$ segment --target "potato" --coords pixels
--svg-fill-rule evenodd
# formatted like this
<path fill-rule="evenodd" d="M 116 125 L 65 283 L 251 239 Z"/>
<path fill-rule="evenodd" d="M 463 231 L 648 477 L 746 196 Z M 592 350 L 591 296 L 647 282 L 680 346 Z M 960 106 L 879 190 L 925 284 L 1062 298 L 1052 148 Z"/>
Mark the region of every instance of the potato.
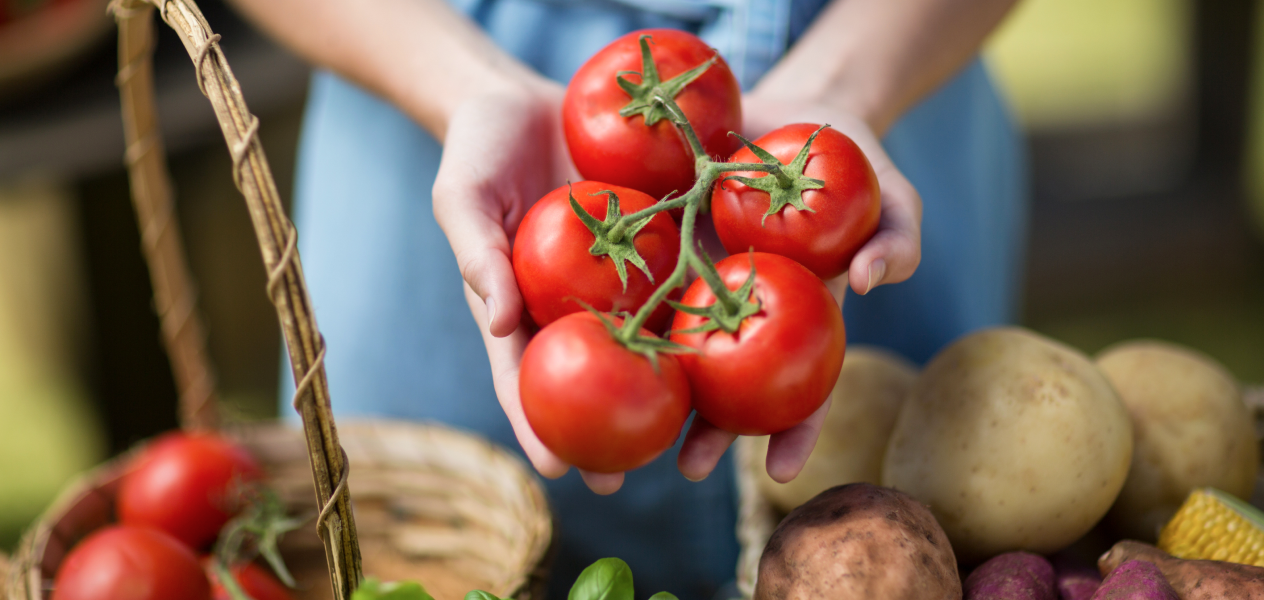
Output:
<path fill-rule="evenodd" d="M 996 328 L 970 334 L 944 349 L 930 361 L 901 409 L 884 461 L 883 484 L 902 490 L 928 504 L 954 545 L 959 560 L 968 565 L 1007 551 L 1022 550 L 1045 554 L 1061 549 L 1086 533 L 1106 513 L 1126 478 L 1132 447 L 1131 425 L 1125 409 L 1103 374 L 1081 352 L 1020 328 Z"/>
<path fill-rule="evenodd" d="M 832 402 L 815 448 L 798 476 L 787 484 L 778 483 L 767 475 L 765 464 L 768 445 L 768 437 L 754 438 L 748 468 L 753 473 L 760 491 L 779 511 L 788 512 L 826 489 L 846 483 L 865 482 L 877 484 L 880 479 L 882 458 L 899 409 L 917 377 L 917 369 L 913 364 L 893 353 L 875 347 L 853 346 L 848 348 L 840 376 L 831 394 Z"/>
<path fill-rule="evenodd" d="M 1251 413 L 1243 402 L 1240 388 L 1227 370 L 1207 356 L 1184 347 L 1159 341 L 1141 340 L 1114 345 L 1100 353 L 1096 362 L 1113 384 L 1132 418 L 1135 444 L 1130 471 L 1122 491 L 1106 518 L 1109 525 L 1124 536 L 1149 541 L 1157 539 L 1159 528 L 1168 521 L 1194 488 L 1213 487 L 1245 499 L 1251 496 L 1260 459 Z"/>
<path fill-rule="evenodd" d="M 962 589 L 955 559 L 948 540 L 929 510 L 906 494 L 865 483 L 855 483 L 829 489 L 794 510 L 779 524 L 764 548 L 753 600 L 961 600 Z"/>
<path fill-rule="evenodd" d="M 1132 540 L 1125 540 L 1116 544 L 1098 560 L 1099 571 L 1106 577 L 1122 564 L 1132 560 L 1146 561 L 1155 564 L 1171 586 L 1182 600 L 1264 600 L 1264 568 L 1212 560 L 1184 560 L 1173 557 L 1153 546 Z"/>

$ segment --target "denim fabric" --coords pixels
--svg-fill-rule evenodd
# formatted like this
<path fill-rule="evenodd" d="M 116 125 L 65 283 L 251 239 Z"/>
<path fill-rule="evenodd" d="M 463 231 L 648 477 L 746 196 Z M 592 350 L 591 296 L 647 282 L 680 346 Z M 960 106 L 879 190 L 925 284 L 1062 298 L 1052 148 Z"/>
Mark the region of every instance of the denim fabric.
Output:
<path fill-rule="evenodd" d="M 294 217 L 301 233 L 299 245 L 317 317 L 328 344 L 326 364 L 335 411 L 340 417 L 371 416 L 440 421 L 482 434 L 517 451 L 518 445 L 495 397 L 485 351 L 463 298 L 461 278 L 447 242 L 431 215 L 431 190 L 442 147 L 392 106 L 327 72 L 314 76 L 300 144 Z M 894 160 L 924 196 L 924 263 L 911 281 L 845 302 L 849 342 L 879 343 L 921 361 L 958 334 L 1014 318 L 1024 236 L 1025 190 L 1021 145 L 980 63 L 976 62 L 905 116 L 884 140 Z M 622 490 L 606 498 L 590 493 L 575 472 L 546 484 L 559 524 L 560 546 L 549 596 L 562 599 L 580 569 L 602 556 L 620 556 L 632 566 L 639 598 L 667 589 L 685 600 L 706 600 L 733 578 L 738 548 L 734 533 L 736 506 L 732 463 L 725 459 L 707 481 L 691 484 L 676 471 L 674 449 L 650 465 L 630 473 Z M 452 0 L 506 49 L 551 78 L 565 82 L 588 56 L 619 35 L 645 27 L 676 27 L 696 32 L 723 53 L 746 88 L 757 81 L 813 19 L 824 1 L 730 0 L 581 1 L 577 0 Z M 294 387 L 284 368 L 283 414 Z"/>

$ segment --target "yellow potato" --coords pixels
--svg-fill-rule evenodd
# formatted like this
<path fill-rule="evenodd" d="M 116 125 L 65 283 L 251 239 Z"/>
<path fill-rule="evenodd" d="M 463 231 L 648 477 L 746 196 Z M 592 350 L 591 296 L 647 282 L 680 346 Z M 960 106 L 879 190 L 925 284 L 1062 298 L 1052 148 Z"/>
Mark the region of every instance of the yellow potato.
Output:
<path fill-rule="evenodd" d="M 1132 453 L 1132 430 L 1127 412 L 1105 376 L 1080 352 L 1026 330 L 1015 328 L 995 328 L 968 335 L 943 350 L 927 365 L 899 414 L 883 464 L 883 485 L 895 487 L 928 504 L 950 539 L 960 561 L 969 564 L 1006 551 L 1023 550 L 1045 554 L 1061 549 L 1089 531 L 1107 511 L 1123 485 Z"/>
<path fill-rule="evenodd" d="M 1214 487 L 1246 499 L 1251 495 L 1260 459 L 1252 418 L 1234 378 L 1213 359 L 1190 349 L 1165 342 L 1143 340 L 1120 343 L 1099 353 L 1097 364 L 1113 384 L 1131 415 L 1136 445 L 1128 478 L 1106 521 L 1120 533 L 1131 538 L 1154 541 L 1160 527 L 1174 514 L 1191 490 L 1198 487 Z"/>
<path fill-rule="evenodd" d="M 839 378 L 831 394 L 831 404 L 819 438 L 813 451 L 800 474 L 787 484 L 778 483 L 768 476 L 765 467 L 768 440 L 767 436 L 754 439 L 749 468 L 755 475 L 760 492 L 779 510 L 788 512 L 825 490 L 838 485 L 856 482 L 879 483 L 882 458 L 899 409 L 917 377 L 917 369 L 912 363 L 890 352 L 875 347 L 853 346 L 848 348 Z"/>

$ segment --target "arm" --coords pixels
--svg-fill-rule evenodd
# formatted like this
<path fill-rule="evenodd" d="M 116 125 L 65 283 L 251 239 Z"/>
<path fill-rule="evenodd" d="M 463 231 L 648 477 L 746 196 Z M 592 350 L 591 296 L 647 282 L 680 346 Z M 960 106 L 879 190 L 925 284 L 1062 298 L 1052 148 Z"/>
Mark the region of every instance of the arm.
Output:
<path fill-rule="evenodd" d="M 495 45 L 478 27 L 441 0 L 381 0 L 371 3 L 342 0 L 231 0 L 232 4 L 272 37 L 317 66 L 329 69 L 386 99 L 418 122 L 438 140 L 444 140 L 454 112 L 469 100 L 486 94 L 509 93 L 547 86 L 543 78 Z"/>

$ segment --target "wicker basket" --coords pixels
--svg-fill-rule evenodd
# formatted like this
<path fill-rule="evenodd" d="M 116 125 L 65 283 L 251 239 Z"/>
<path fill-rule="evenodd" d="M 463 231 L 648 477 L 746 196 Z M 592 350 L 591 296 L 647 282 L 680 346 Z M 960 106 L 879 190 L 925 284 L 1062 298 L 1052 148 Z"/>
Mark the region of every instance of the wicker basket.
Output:
<path fill-rule="evenodd" d="M 551 520 L 542 488 L 518 458 L 480 438 L 438 425 L 365 421 L 345 424 L 341 427 L 349 464 L 365 571 L 383 579 L 419 579 L 438 600 L 459 599 L 472 589 L 483 589 L 501 597 L 542 598 L 545 560 L 551 532 Z M 114 520 L 113 496 L 125 461 L 116 460 L 95 469 L 68 488 L 24 537 L 14 557 L 7 586 L 7 600 L 41 600 L 67 551 L 86 535 Z M 295 515 L 316 514 L 308 457 L 299 428 L 260 425 L 229 430 L 266 467 L 271 485 Z M 300 597 L 313 600 L 333 597 L 321 541 L 312 528 L 302 528 L 286 537 L 281 549 L 300 584 Z"/>
<path fill-rule="evenodd" d="M 111 7 L 119 27 L 120 87 L 130 183 L 166 347 L 178 386 L 181 424 L 188 430 L 219 427 L 213 378 L 171 198 L 171 187 L 157 126 L 152 75 L 154 11 L 177 32 L 195 65 L 199 85 L 212 104 L 232 156 L 234 180 L 246 200 L 268 275 L 267 293 L 276 307 L 297 383 L 294 404 L 302 420 L 302 427 L 267 424 L 225 430 L 254 453 L 268 473 L 269 483 L 295 513 L 312 515 L 315 525 L 287 535 L 281 549 L 299 582 L 300 598 L 347 600 L 366 572 L 386 580 L 420 580 L 438 600 L 457 600 L 474 588 L 513 598 L 542 598 L 554 526 L 541 484 L 524 462 L 481 438 L 433 424 L 361 422 L 335 428 L 323 364 L 325 348 L 314 319 L 296 247 L 297 234 L 284 211 L 257 135 L 259 122 L 247 108 L 214 34 L 192 0 L 113 0 Z M 44 600 L 64 556 L 82 537 L 114 520 L 113 500 L 127 456 L 96 468 L 68 487 L 24 536 L 5 576 L 5 600 Z M 351 489 L 356 489 L 355 512 L 351 510 Z"/>

